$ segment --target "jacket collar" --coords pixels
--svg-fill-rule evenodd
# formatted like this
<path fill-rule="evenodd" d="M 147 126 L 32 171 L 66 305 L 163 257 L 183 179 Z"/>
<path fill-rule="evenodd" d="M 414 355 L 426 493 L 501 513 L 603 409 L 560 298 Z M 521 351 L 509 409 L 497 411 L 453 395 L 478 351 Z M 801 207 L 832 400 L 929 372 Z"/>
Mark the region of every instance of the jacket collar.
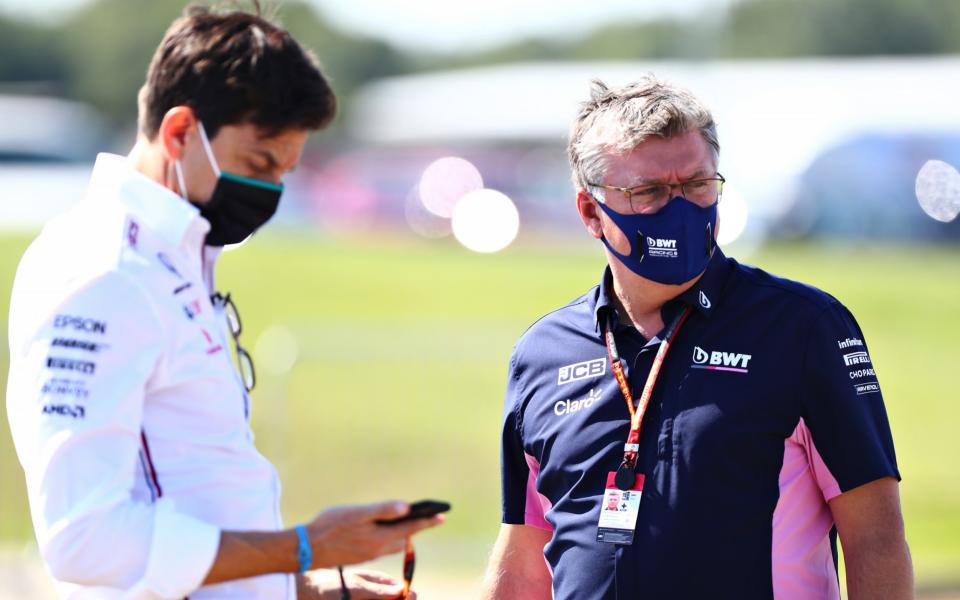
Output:
<path fill-rule="evenodd" d="M 145 227 L 156 233 L 164 242 L 172 247 L 178 247 L 185 243 L 199 251 L 210 227 L 208 221 L 201 217 L 198 209 L 178 195 L 134 169 L 127 158 L 118 155 L 103 153 L 97 155 L 85 201 L 98 203 L 105 202 L 117 202 L 137 222 L 139 227 Z"/>

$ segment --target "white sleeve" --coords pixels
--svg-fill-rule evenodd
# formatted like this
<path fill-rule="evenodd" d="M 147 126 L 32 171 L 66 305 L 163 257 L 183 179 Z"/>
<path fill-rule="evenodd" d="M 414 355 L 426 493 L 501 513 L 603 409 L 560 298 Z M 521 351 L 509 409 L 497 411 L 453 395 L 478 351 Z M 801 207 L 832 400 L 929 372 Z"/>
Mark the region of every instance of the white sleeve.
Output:
<path fill-rule="evenodd" d="M 171 500 L 163 498 L 155 503 L 137 501 L 132 496 L 140 458 L 142 418 L 146 384 L 161 363 L 166 347 L 163 325 L 145 293 L 125 275 L 110 271 L 69 294 L 58 293 L 39 283 L 17 281 L 11 304 L 11 363 L 7 395 L 8 413 L 16 449 L 25 472 L 34 526 L 42 555 L 52 575 L 59 581 L 86 586 L 129 590 L 137 598 L 182 598 L 201 585 L 218 552 L 220 532 L 217 527 L 177 511 Z"/>

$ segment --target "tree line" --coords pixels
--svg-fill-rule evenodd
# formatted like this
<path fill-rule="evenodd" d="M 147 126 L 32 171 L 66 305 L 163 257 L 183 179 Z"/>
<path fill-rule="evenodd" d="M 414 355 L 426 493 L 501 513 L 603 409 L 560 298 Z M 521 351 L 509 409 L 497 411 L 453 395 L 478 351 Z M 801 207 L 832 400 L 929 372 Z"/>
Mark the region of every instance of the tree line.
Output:
<path fill-rule="evenodd" d="M 333 27 L 311 6 L 298 0 L 277 4 L 277 18 L 303 43 L 317 52 L 340 95 L 347 97 L 360 85 L 375 78 L 438 69 L 524 61 L 684 59 L 693 60 L 802 57 L 943 54 L 960 52 L 960 2 L 953 0 L 738 0 L 724 10 L 707 10 L 686 18 L 620 23 L 560 38 L 532 38 L 481 51 L 434 54 L 398 49 L 382 41 L 350 34 Z M 131 124 L 136 113 L 136 92 L 142 83 L 149 58 L 170 22 L 183 10 L 184 0 L 94 0 L 50 26 L 8 17 L 0 18 L 0 89 L 33 91 L 82 100 L 93 104 L 117 124 Z"/>

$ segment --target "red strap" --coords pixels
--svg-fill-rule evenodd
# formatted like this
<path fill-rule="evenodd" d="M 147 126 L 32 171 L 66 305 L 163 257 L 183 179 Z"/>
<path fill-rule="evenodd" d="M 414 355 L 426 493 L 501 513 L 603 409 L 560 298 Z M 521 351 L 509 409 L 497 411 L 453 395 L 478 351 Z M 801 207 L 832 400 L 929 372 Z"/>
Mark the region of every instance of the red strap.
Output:
<path fill-rule="evenodd" d="M 605 339 L 609 358 L 613 372 L 626 402 L 631 419 L 631 428 L 624 448 L 624 462 L 631 468 L 635 466 L 638 452 L 639 437 L 642 424 L 657 379 L 663 363 L 668 352 L 680 329 L 691 313 L 691 308 L 687 307 L 671 324 L 667 330 L 646 380 L 639 404 L 635 407 L 629 383 L 624 372 L 623 361 L 618 354 L 613 333 L 608 320 L 605 333 Z"/>

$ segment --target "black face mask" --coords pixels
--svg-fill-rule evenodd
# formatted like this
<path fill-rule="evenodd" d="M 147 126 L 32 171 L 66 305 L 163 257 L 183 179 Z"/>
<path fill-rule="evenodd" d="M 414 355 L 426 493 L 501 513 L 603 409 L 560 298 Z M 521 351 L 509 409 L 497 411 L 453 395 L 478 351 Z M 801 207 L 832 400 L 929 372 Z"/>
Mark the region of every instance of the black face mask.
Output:
<path fill-rule="evenodd" d="M 214 156 L 202 123 L 198 122 L 202 142 L 209 161 L 218 178 L 213 192 L 208 202 L 201 204 L 188 199 L 186 192 L 186 188 L 179 160 L 175 164 L 182 195 L 199 209 L 202 217 L 209 221 L 211 228 L 206 237 L 206 245 L 219 246 L 239 243 L 243 241 L 268 221 L 276 212 L 283 189 L 283 185 L 245 177 L 231 173 L 221 171 Z"/>
<path fill-rule="evenodd" d="M 283 186 L 238 176 L 230 173 L 221 172 L 211 197 L 207 203 L 198 206 L 201 215 L 210 222 L 211 228 L 206 238 L 206 245 L 219 246 L 240 243 L 262 226 L 272 217 L 278 208 Z"/>

